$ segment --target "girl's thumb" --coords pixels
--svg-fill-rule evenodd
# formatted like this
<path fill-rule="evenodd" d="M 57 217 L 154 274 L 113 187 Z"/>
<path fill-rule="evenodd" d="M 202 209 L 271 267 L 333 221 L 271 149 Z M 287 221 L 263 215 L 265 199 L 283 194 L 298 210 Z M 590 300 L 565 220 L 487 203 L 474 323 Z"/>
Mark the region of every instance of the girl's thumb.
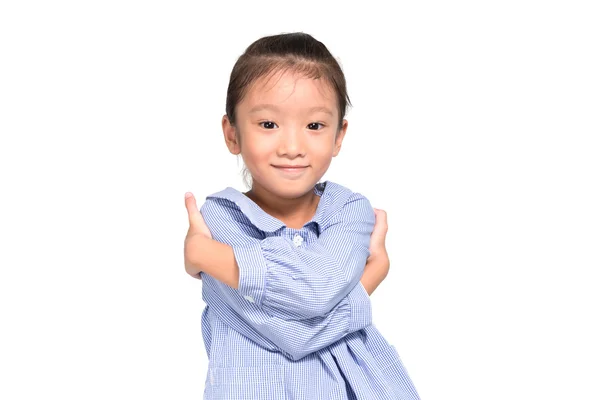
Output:
<path fill-rule="evenodd" d="M 188 214 L 190 224 L 195 223 L 197 218 L 197 213 L 199 213 L 199 211 L 197 207 L 195 198 L 191 192 L 186 192 L 185 195 L 185 203 Z"/>
<path fill-rule="evenodd" d="M 388 226 L 387 225 L 387 213 L 383 210 L 374 208 L 376 219 L 376 220 L 373 233 L 377 235 L 384 235 L 387 231 Z"/>

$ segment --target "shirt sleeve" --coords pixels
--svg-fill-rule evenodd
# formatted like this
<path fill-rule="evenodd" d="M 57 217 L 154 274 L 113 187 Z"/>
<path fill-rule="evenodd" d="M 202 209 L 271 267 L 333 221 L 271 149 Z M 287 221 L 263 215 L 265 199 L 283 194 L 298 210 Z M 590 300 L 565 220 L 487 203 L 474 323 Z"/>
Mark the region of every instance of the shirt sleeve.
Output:
<path fill-rule="evenodd" d="M 287 320 L 274 316 L 268 315 L 254 303 L 248 302 L 242 298 L 238 291 L 224 284 L 207 274 L 203 273 L 204 277 L 203 282 L 203 296 L 207 304 L 222 322 L 262 347 L 272 351 L 280 352 L 288 358 L 294 360 L 298 360 L 312 353 L 329 346 L 343 338 L 349 334 L 371 325 L 372 319 L 370 299 L 360 281 L 354 289 L 325 316 L 299 320 Z"/>
<path fill-rule="evenodd" d="M 227 207 L 227 201 L 207 200 L 200 209 L 215 239 L 225 238 L 232 246 L 239 269 L 239 292 L 248 301 L 254 303 L 270 315 L 289 320 L 320 317 L 327 315 L 360 282 L 369 253 L 370 236 L 375 222 L 374 212 L 367 198 L 355 192 L 346 202 L 321 228 L 321 233 L 318 239 L 304 247 L 296 247 L 289 238 L 278 236 L 262 238 L 257 233 L 251 234 L 251 223 L 240 224 L 241 219 L 233 213 L 231 206 Z M 231 240 L 243 236 L 248 240 Z"/>

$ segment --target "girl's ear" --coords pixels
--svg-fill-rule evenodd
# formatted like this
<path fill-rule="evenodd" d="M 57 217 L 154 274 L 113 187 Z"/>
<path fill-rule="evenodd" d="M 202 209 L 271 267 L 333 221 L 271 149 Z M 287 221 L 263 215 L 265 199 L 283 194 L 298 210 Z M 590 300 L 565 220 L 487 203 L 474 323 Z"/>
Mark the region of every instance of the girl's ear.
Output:
<path fill-rule="evenodd" d="M 241 153 L 241 147 L 238 140 L 236 133 L 236 128 L 231 124 L 227 115 L 224 115 L 222 119 L 222 126 L 225 142 L 231 154 L 237 155 Z"/>
<path fill-rule="evenodd" d="M 342 142 L 345 136 L 348 125 L 348 120 L 344 119 L 342 124 L 342 128 L 337 132 L 335 142 L 333 154 L 333 157 L 337 156 L 341 150 Z"/>

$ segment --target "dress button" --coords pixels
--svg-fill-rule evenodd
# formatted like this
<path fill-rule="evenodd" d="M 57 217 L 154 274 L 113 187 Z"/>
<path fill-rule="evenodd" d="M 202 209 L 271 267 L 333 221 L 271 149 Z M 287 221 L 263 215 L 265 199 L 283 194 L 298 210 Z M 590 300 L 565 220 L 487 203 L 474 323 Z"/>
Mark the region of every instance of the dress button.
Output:
<path fill-rule="evenodd" d="M 302 245 L 303 239 L 300 235 L 296 234 L 293 239 L 293 242 L 296 247 L 298 247 Z"/>
<path fill-rule="evenodd" d="M 254 299 L 250 296 L 244 296 L 244 298 L 248 301 L 252 303 L 254 303 Z"/>

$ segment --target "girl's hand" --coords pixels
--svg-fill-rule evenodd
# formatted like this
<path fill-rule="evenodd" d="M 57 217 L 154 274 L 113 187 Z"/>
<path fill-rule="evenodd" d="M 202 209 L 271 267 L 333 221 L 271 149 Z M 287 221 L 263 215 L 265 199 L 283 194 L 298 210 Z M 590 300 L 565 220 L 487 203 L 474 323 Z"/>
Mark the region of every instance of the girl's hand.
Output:
<path fill-rule="evenodd" d="M 390 261 L 385 246 L 385 240 L 388 228 L 387 223 L 387 215 L 384 210 L 374 209 L 376 218 L 376 222 L 371 237 L 370 245 L 369 249 L 371 254 L 367 260 L 361 282 L 370 296 L 373 292 L 386 277 L 389 271 Z"/>
<path fill-rule="evenodd" d="M 201 214 L 197 206 L 195 198 L 193 194 L 188 191 L 185 196 L 185 203 L 188 214 L 189 222 L 190 225 L 188 230 L 187 237 L 192 236 L 196 234 L 201 234 L 208 238 L 212 239 L 212 235 Z"/>
<path fill-rule="evenodd" d="M 191 262 L 190 257 L 191 255 L 190 248 L 195 236 L 200 235 L 212 239 L 212 236 L 209 229 L 204 220 L 197 206 L 195 198 L 192 193 L 189 192 L 185 194 L 185 205 L 188 213 L 189 227 L 187 234 L 184 241 L 184 263 L 187 271 Z M 200 273 L 192 276 L 201 280 Z"/>
<path fill-rule="evenodd" d="M 383 257 L 387 258 L 387 252 L 385 247 L 385 243 L 386 235 L 388 230 L 387 217 L 387 213 L 383 210 L 378 209 L 374 208 L 376 220 L 373 232 L 372 232 L 369 250 L 370 250 L 371 254 L 369 258 L 379 258 Z"/>

